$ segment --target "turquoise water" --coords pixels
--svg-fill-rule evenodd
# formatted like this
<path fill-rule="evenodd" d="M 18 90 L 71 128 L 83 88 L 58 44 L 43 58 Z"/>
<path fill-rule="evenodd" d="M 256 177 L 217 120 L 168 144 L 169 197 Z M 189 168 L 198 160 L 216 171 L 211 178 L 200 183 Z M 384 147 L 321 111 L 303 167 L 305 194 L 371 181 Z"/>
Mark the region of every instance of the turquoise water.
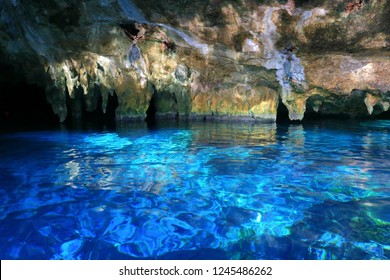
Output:
<path fill-rule="evenodd" d="M 167 124 L 150 130 L 144 124 L 120 125 L 112 131 L 58 129 L 54 130 L 0 133 L 0 259 L 390 259 L 390 121 L 332 122 L 284 125 L 269 124 L 201 123 Z"/>

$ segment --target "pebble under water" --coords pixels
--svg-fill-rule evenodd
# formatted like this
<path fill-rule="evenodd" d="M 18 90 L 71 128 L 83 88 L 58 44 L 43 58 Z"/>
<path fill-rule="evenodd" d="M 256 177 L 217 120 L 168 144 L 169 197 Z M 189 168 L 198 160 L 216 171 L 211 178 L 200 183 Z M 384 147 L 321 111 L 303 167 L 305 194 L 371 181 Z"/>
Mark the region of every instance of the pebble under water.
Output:
<path fill-rule="evenodd" d="M 4 132 L 0 134 L 0 259 L 298 259 L 390 259 L 390 120 L 344 122 L 333 120 L 306 124 L 279 125 L 206 122 L 162 125 L 150 130 L 143 124 L 118 125 L 115 130 L 77 130 L 63 129 L 22 132 Z"/>

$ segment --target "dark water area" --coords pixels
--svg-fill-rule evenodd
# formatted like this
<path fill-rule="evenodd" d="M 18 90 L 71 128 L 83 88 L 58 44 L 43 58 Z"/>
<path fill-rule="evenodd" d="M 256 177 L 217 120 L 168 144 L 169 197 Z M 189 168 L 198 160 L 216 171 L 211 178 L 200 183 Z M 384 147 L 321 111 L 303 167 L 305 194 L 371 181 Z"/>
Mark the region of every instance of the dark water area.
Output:
<path fill-rule="evenodd" d="M 216 122 L 158 122 L 151 128 L 146 123 L 91 125 L 53 125 L 31 129 L 4 127 L 0 130 L 0 259 L 345 259 L 390 259 L 390 120 L 345 121 L 341 120 L 318 120 L 300 124 L 260 124 Z"/>

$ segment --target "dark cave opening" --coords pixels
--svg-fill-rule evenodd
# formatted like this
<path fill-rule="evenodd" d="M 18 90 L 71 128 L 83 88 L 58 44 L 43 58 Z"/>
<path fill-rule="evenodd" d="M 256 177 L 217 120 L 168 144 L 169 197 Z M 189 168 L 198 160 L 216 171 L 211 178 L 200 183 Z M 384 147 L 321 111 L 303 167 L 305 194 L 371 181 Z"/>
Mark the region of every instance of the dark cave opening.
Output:
<path fill-rule="evenodd" d="M 346 113 L 332 113 L 334 114 L 327 113 L 323 113 L 312 111 L 314 110 L 307 109 L 304 114 L 303 122 L 304 121 L 310 121 L 325 120 L 329 119 L 330 120 L 348 120 L 352 118 L 351 116 Z"/>
<path fill-rule="evenodd" d="M 382 112 L 374 116 L 375 119 L 388 120 L 390 120 L 390 108 L 389 110 Z"/>
<path fill-rule="evenodd" d="M 31 85 L 24 82 L 21 82 L 17 84 L 0 84 L 0 122 L 4 124 L 4 126 L 23 125 L 29 125 L 58 124 L 59 120 L 57 116 L 54 113 L 46 98 L 45 88 L 35 85 Z"/>
<path fill-rule="evenodd" d="M 276 121 L 279 125 L 280 124 L 290 123 L 291 121 L 289 118 L 289 113 L 287 108 L 280 99 L 277 108 L 277 112 Z"/>
<path fill-rule="evenodd" d="M 100 93 L 100 87 L 98 90 L 98 97 L 96 105 L 96 109 L 92 112 L 85 110 L 84 115 L 83 123 L 85 128 L 92 128 L 104 130 L 116 130 L 116 110 L 119 104 L 118 101 L 118 97 L 115 91 L 111 94 L 108 95 L 107 103 L 105 113 L 103 111 L 103 106 L 102 108 L 103 100 L 102 96 Z"/>
<path fill-rule="evenodd" d="M 59 119 L 57 115 L 55 115 L 50 104 L 47 100 L 44 86 L 37 83 L 32 84 L 27 82 L 23 72 L 20 67 L 9 62 L 5 61 L 0 50 L 0 128 L 10 129 L 14 129 L 36 127 L 50 127 L 59 123 Z"/>
<path fill-rule="evenodd" d="M 148 126 L 152 126 L 156 124 L 156 99 L 155 94 L 153 94 L 150 101 L 149 106 L 146 112 L 146 116 L 145 121 L 147 122 Z"/>
<path fill-rule="evenodd" d="M 79 88 L 74 89 L 73 97 L 70 97 L 67 88 L 66 91 L 66 98 L 67 116 L 67 120 L 79 120 L 83 119 L 84 114 L 84 107 L 83 92 L 81 87 L 77 87 Z"/>
<path fill-rule="evenodd" d="M 139 31 L 140 31 L 136 26 L 135 22 L 129 22 L 127 23 L 120 23 L 119 25 L 124 31 L 127 37 L 132 40 L 137 37 Z"/>
<path fill-rule="evenodd" d="M 116 113 L 115 113 L 118 106 L 119 105 L 117 93 L 114 91 L 113 93 L 108 95 L 107 105 L 106 107 L 106 111 L 104 115 L 105 119 L 109 121 L 112 121 L 116 119 Z M 100 107 L 101 109 L 101 106 Z"/>
<path fill-rule="evenodd" d="M 113 130 L 116 126 L 116 109 L 119 105 L 118 101 L 118 97 L 115 91 L 111 94 L 109 94 L 107 98 L 106 113 L 103 112 L 103 98 L 101 94 L 100 87 L 95 86 L 94 93 L 96 98 L 93 105 L 92 104 L 93 109 L 87 109 L 86 102 L 81 88 L 75 89 L 73 98 L 71 98 L 67 95 L 66 105 L 68 114 L 64 124 L 67 127 L 73 129 L 78 129 L 82 130 L 92 128 L 101 130 L 106 129 Z"/>

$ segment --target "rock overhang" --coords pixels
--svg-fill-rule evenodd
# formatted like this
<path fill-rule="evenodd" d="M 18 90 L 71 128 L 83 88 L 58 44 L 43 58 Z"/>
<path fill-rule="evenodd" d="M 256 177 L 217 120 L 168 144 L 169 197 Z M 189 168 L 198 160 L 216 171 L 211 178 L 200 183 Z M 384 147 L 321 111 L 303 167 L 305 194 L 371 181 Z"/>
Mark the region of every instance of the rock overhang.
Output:
<path fill-rule="evenodd" d="M 2 1 L 0 34 L 3 39 L 0 47 L 8 62 L 16 64 L 31 83 L 39 83 L 46 88 L 47 98 L 61 121 L 65 121 L 75 91 L 83 91 L 82 97 L 72 104 L 82 101 L 88 111 L 98 110 L 96 99 L 103 98 L 102 111 L 107 105 L 108 96 L 117 95 L 119 104 L 116 113 L 118 119 L 145 118 L 153 96 L 156 103 L 156 116 L 171 116 L 183 118 L 198 117 L 268 120 L 275 120 L 279 102 L 283 102 L 289 111 L 289 119 L 302 119 L 308 105 L 314 112 L 330 114 L 333 107 L 351 116 L 377 114 L 388 109 L 390 87 L 389 36 L 389 23 L 384 20 L 389 12 L 387 1 L 362 1 L 366 4 L 358 9 L 348 10 L 346 5 L 354 1 L 305 1 L 226 1 L 173 1 L 91 1 L 81 4 L 76 1 L 53 0 L 22 5 L 21 1 Z M 356 113 L 347 103 L 358 104 Z M 64 19 L 60 25 L 55 16 Z"/>

